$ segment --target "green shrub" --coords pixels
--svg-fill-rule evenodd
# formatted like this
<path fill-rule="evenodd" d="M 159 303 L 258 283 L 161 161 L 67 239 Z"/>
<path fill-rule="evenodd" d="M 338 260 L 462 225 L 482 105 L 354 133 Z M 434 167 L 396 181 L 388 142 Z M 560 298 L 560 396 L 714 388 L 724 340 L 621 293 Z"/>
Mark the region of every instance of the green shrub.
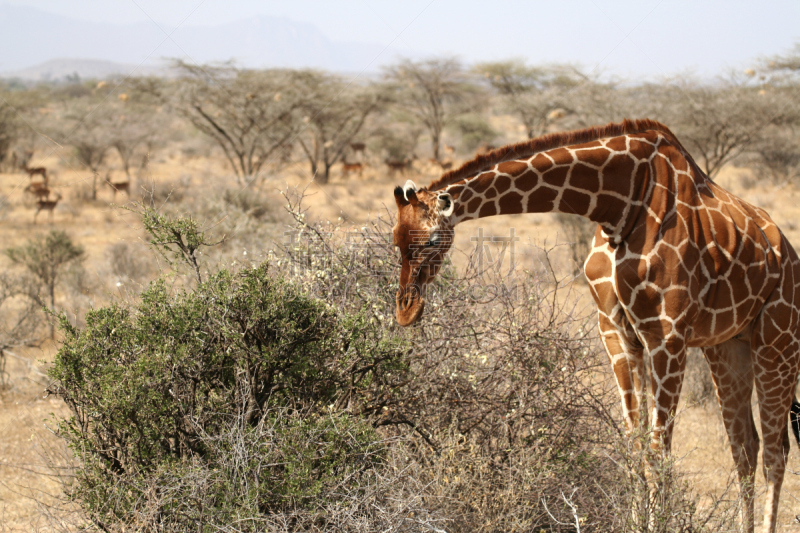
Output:
<path fill-rule="evenodd" d="M 351 416 L 342 409 L 369 415 L 368 399 L 377 394 L 388 394 L 406 369 L 402 361 L 403 344 L 373 328 L 363 314 L 342 315 L 323 302 L 302 294 L 297 287 L 271 274 L 267 265 L 233 274 L 222 270 L 194 291 L 172 295 L 163 281 L 154 282 L 143 294 L 136 309 L 115 305 L 87 313 L 85 329 L 79 330 L 62 321 L 65 339 L 50 373 L 56 391 L 71 408 L 73 416 L 58 426 L 80 464 L 67 494 L 95 525 L 106 529 L 141 524 L 141 530 L 184 530 L 206 521 L 216 523 L 234 515 L 257 524 L 257 516 L 320 503 L 337 497 L 332 488 L 365 474 L 380 462 L 383 447 L 368 418 Z"/>

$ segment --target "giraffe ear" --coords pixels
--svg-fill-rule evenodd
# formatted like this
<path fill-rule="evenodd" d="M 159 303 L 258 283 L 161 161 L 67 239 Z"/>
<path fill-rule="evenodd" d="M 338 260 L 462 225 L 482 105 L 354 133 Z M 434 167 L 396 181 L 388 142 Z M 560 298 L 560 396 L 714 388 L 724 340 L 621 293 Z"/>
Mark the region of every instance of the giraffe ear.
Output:
<path fill-rule="evenodd" d="M 443 193 L 438 195 L 437 204 L 439 211 L 441 216 L 448 217 L 454 212 L 454 202 L 452 196 L 448 193 Z"/>

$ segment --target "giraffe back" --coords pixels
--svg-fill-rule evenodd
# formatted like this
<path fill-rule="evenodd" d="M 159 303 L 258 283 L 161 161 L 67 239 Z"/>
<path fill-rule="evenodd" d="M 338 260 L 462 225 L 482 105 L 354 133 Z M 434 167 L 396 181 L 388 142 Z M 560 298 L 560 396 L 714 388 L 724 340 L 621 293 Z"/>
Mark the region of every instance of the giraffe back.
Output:
<path fill-rule="evenodd" d="M 598 230 L 593 251 L 588 260 L 586 272 L 591 279 L 593 272 L 606 272 L 612 263 L 615 296 L 638 331 L 646 337 L 660 338 L 668 331 L 684 331 L 686 345 L 701 346 L 718 344 L 740 333 L 752 323 L 780 282 L 786 266 L 782 260 L 788 254 L 794 257 L 794 251 L 767 213 L 730 193 L 706 177 L 683 149 L 662 136 L 655 133 L 640 136 L 644 147 L 643 160 L 649 160 L 648 183 L 642 187 L 642 208 L 631 212 L 630 231 L 619 245 L 612 244 Z"/>

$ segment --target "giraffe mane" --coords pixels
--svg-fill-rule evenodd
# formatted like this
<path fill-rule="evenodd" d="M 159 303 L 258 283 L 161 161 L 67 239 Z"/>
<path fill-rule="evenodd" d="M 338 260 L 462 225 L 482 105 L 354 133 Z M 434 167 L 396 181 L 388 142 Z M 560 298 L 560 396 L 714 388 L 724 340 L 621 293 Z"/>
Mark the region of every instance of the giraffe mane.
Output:
<path fill-rule="evenodd" d="M 631 120 L 627 118 L 621 122 L 577 130 L 547 134 L 536 138 L 505 146 L 475 157 L 471 160 L 464 163 L 459 167 L 444 174 L 426 188 L 430 191 L 439 190 L 451 184 L 477 174 L 499 163 L 530 156 L 536 153 L 568 145 L 590 142 L 602 138 L 655 130 L 663 134 L 681 150 L 687 153 L 673 133 L 664 125 L 654 120 L 648 119 Z"/>

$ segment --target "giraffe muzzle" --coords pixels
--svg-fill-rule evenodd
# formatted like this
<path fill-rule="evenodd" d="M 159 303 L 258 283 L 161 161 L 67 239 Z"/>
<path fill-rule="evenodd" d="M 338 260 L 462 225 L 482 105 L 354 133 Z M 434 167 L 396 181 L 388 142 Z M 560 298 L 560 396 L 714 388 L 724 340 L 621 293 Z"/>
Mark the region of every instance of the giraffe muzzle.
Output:
<path fill-rule="evenodd" d="M 414 324 L 423 314 L 425 302 L 418 287 L 412 285 L 406 288 L 398 290 L 396 297 L 396 319 L 399 325 L 404 327 Z"/>

